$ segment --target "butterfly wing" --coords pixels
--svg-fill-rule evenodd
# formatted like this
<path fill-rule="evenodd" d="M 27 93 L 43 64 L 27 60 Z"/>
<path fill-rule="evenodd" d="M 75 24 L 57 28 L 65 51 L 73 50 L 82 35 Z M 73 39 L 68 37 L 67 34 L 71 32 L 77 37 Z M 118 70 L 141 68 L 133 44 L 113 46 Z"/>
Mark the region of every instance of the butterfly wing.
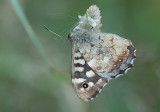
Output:
<path fill-rule="evenodd" d="M 75 91 L 80 98 L 86 101 L 91 100 L 97 96 L 101 90 L 107 83 L 108 80 L 107 79 L 100 76 L 92 70 L 92 69 L 87 63 L 82 54 L 77 47 L 77 42 L 76 44 L 73 40 L 72 42 L 72 64 L 71 71 L 72 85 Z"/>
<path fill-rule="evenodd" d="M 84 100 L 90 100 L 96 96 L 109 80 L 110 79 L 115 78 L 125 73 L 128 69 L 132 67 L 134 59 L 135 59 L 135 49 L 131 42 L 127 39 L 125 39 L 113 34 L 102 33 L 100 29 L 101 25 L 101 19 L 100 12 L 99 8 L 95 5 L 93 5 L 88 8 L 85 15 L 84 13 L 84 16 L 79 16 L 80 21 L 78 25 L 73 29 L 70 36 L 69 36 L 72 43 L 72 84 L 74 89 L 79 97 Z"/>
<path fill-rule="evenodd" d="M 78 47 L 81 54 L 83 55 L 84 59 L 89 67 L 97 74 L 102 77 L 109 79 L 115 78 L 127 72 L 127 70 L 131 68 L 133 66 L 133 62 L 136 57 L 135 54 L 135 49 L 131 42 L 127 39 L 120 37 L 117 35 L 113 34 L 101 33 L 102 32 L 98 33 L 91 32 L 89 35 L 89 39 L 86 39 L 86 42 L 82 43 L 78 43 Z"/>

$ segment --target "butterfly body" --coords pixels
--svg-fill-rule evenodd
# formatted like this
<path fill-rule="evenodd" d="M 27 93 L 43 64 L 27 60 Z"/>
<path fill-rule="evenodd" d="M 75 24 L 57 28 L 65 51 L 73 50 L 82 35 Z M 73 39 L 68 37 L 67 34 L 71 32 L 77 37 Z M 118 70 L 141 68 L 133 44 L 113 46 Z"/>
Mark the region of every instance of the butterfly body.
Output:
<path fill-rule="evenodd" d="M 126 71 L 132 67 L 134 59 L 135 59 L 135 49 L 130 40 L 120 37 L 118 35 L 106 33 L 101 32 L 100 27 L 101 27 L 100 20 L 101 18 L 99 9 L 95 6 L 91 6 L 87 11 L 87 12 L 84 16 L 80 17 L 80 21 L 78 25 L 74 29 L 71 33 L 69 37 L 71 41 L 72 45 L 72 63 L 71 72 L 72 84 L 75 91 L 80 98 L 86 101 L 91 100 L 97 96 L 100 92 L 103 87 L 107 84 L 109 80 L 117 77 L 121 75 L 126 73 Z"/>

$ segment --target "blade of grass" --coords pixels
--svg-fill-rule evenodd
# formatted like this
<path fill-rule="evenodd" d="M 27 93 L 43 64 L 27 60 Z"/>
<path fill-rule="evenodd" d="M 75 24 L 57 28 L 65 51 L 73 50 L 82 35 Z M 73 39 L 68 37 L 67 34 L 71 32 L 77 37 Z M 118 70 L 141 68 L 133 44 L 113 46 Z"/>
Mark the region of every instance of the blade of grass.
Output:
<path fill-rule="evenodd" d="M 38 50 L 39 53 L 42 57 L 45 62 L 49 63 L 44 52 L 42 45 L 41 45 L 39 40 L 33 30 L 26 17 L 24 14 L 24 12 L 23 12 L 21 7 L 18 1 L 16 0 L 8 0 L 11 2 L 12 6 L 14 9 L 18 17 L 24 28 L 29 36 L 29 37 L 37 50 Z"/>
<path fill-rule="evenodd" d="M 68 83 L 68 82 L 62 73 L 58 72 L 55 70 L 53 70 L 52 64 L 50 62 L 47 57 L 41 44 L 38 38 L 34 32 L 31 26 L 24 13 L 22 9 L 20 4 L 19 4 L 18 0 L 9 0 L 11 4 L 19 19 L 22 24 L 22 25 L 29 36 L 29 37 L 31 40 L 33 44 L 42 58 L 44 62 L 45 62 L 48 67 L 49 71 L 48 73 L 57 74 L 59 75 L 53 75 L 56 79 L 61 80 L 63 82 Z M 51 73 L 50 68 L 52 68 L 52 72 Z"/>

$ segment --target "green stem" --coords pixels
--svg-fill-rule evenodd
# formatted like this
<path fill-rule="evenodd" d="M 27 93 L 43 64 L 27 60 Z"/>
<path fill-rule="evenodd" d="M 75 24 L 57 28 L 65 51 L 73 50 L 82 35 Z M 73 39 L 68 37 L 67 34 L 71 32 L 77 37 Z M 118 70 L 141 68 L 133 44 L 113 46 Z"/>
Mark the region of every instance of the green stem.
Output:
<path fill-rule="evenodd" d="M 68 83 L 68 82 L 69 81 L 65 80 L 64 75 L 60 73 L 55 70 L 53 70 L 52 64 L 50 62 L 47 57 L 41 44 L 38 38 L 34 32 L 31 26 L 24 13 L 22 9 L 20 4 L 19 4 L 18 0 L 9 0 L 18 17 L 20 21 L 22 24 L 22 25 L 29 36 L 29 37 L 31 40 L 33 44 L 42 58 L 43 60 L 47 65 L 49 69 L 51 68 L 52 68 L 52 72 L 50 72 L 50 69 L 49 71 L 50 75 L 51 73 L 53 74 L 59 74 L 55 76 L 55 78 Z"/>
<path fill-rule="evenodd" d="M 42 57 L 44 61 L 48 63 L 49 61 L 47 59 L 42 46 L 39 40 L 33 30 L 25 15 L 24 16 L 24 12 L 23 12 L 21 7 L 18 1 L 16 0 L 9 0 L 11 3 L 16 13 L 24 28 L 29 36 L 29 37 L 37 50 L 38 50 L 39 53 Z"/>

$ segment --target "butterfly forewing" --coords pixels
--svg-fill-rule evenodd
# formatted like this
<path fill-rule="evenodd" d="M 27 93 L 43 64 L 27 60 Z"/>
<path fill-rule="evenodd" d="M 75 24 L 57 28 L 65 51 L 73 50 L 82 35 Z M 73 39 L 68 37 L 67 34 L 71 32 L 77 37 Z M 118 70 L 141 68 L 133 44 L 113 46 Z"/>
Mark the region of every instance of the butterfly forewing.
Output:
<path fill-rule="evenodd" d="M 102 88 L 107 83 L 107 79 L 100 76 L 90 67 L 88 65 L 82 54 L 81 54 L 79 50 L 76 46 L 74 42 L 72 42 L 73 46 L 72 47 L 72 84 L 75 91 L 80 98 L 86 101 L 91 100 L 97 96 Z"/>

